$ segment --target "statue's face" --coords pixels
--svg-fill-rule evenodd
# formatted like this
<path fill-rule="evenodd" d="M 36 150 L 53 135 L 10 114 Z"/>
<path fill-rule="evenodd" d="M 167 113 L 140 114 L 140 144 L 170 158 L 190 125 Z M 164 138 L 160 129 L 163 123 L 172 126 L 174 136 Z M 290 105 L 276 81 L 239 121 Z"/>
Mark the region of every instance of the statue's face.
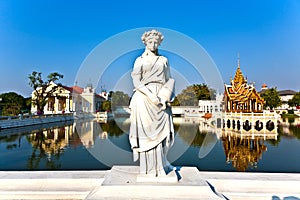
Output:
<path fill-rule="evenodd" d="M 148 49 L 153 52 L 156 51 L 159 45 L 159 44 L 158 40 L 154 38 L 151 38 L 146 41 L 146 45 L 147 49 Z"/>

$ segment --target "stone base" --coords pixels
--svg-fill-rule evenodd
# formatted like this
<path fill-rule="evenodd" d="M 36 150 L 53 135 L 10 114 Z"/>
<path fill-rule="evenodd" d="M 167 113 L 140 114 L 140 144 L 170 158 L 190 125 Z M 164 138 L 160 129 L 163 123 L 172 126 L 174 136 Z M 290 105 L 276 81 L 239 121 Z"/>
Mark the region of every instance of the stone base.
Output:
<path fill-rule="evenodd" d="M 153 175 L 143 175 L 141 174 L 137 175 L 136 180 L 137 183 L 168 183 L 174 183 L 178 182 L 177 177 L 174 171 L 173 171 L 166 175 L 161 175 L 157 177 L 156 177 Z"/>
<path fill-rule="evenodd" d="M 94 191 L 90 193 L 86 199 L 135 199 L 184 199 L 224 199 L 213 192 L 208 183 L 199 176 L 199 172 L 196 167 L 183 167 L 179 170 L 182 177 L 181 181 L 177 181 L 177 177 L 174 171 L 163 177 L 150 177 L 139 174 L 139 166 L 113 166 L 109 174 L 105 178 L 101 186 L 97 187 Z"/>
<path fill-rule="evenodd" d="M 206 186 L 208 185 L 205 180 L 201 179 L 197 174 L 200 173 L 196 167 L 182 167 L 179 172 L 182 177 L 181 181 L 177 181 L 177 177 L 174 171 L 170 172 L 169 174 L 164 176 L 154 177 L 154 175 L 141 175 L 139 172 L 139 166 L 113 166 L 110 173 L 106 177 L 102 185 L 122 185 L 151 184 L 155 183 L 164 185 L 170 183 L 168 184 L 191 185 L 197 185 Z"/>

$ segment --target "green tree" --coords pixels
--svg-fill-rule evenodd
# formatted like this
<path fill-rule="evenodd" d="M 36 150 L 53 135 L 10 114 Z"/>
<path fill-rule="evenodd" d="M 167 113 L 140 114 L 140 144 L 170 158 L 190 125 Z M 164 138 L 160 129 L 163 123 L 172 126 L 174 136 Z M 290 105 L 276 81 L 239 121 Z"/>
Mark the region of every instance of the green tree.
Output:
<path fill-rule="evenodd" d="M 300 106 L 300 92 L 297 92 L 293 97 L 293 98 L 288 101 L 288 105 L 291 107 L 298 106 Z"/>
<path fill-rule="evenodd" d="M 216 95 L 216 91 L 214 89 L 210 89 L 206 84 L 193 84 L 195 85 L 191 85 L 186 88 L 179 94 L 175 97 L 175 99 L 172 104 L 174 106 L 179 106 L 177 105 L 186 106 L 197 106 L 199 100 L 210 100 L 215 99 Z"/>
<path fill-rule="evenodd" d="M 261 97 L 266 101 L 266 105 L 265 103 L 264 108 L 270 108 L 272 110 L 277 107 L 283 104 L 282 103 L 282 102 L 280 98 L 276 88 L 269 88 L 271 89 L 267 89 L 265 92 L 261 94 Z"/>
<path fill-rule="evenodd" d="M 172 103 L 171 101 L 171 105 L 174 106 L 180 106 L 180 103 L 177 96 L 176 95 L 174 99 Z"/>
<path fill-rule="evenodd" d="M 31 107 L 32 101 L 31 97 L 27 97 L 26 99 L 25 97 L 25 108 L 23 109 L 30 111 Z"/>
<path fill-rule="evenodd" d="M 205 84 L 194 84 L 193 87 L 194 89 L 198 100 L 212 100 L 216 98 L 216 92 L 215 90 L 210 88 Z"/>
<path fill-rule="evenodd" d="M 34 90 L 34 96 L 32 100 L 32 104 L 38 107 L 37 108 L 38 113 L 43 113 L 45 105 L 47 104 L 47 99 L 52 96 L 52 95 L 58 88 L 58 87 L 62 85 L 60 83 L 56 83 L 56 86 L 52 87 L 49 87 L 53 81 L 54 84 L 55 82 L 56 81 L 60 79 L 64 76 L 56 72 L 52 73 L 48 75 L 46 80 L 43 80 L 42 77 L 41 72 L 38 72 L 34 71 L 28 76 L 29 80 L 29 84 Z"/>
<path fill-rule="evenodd" d="M 22 110 L 26 109 L 26 100 L 23 96 L 18 94 L 14 92 L 7 92 L 9 93 L 4 93 L 0 95 L 1 101 L 1 106 L 0 110 L 2 110 L 2 115 L 12 116 L 20 114 Z"/>
<path fill-rule="evenodd" d="M 195 91 L 193 86 L 188 86 L 188 87 L 184 89 L 181 93 L 177 95 L 177 99 L 178 99 L 180 105 L 183 106 L 196 106 L 198 102 L 198 99 L 197 99 Z"/>
<path fill-rule="evenodd" d="M 101 111 L 110 111 L 111 109 L 111 101 L 103 101 L 101 105 Z"/>
<path fill-rule="evenodd" d="M 115 91 L 117 92 L 112 92 L 111 95 L 111 107 L 113 110 L 118 106 L 128 106 L 129 104 L 130 99 L 129 95 L 124 93 L 125 92 L 119 91 Z"/>

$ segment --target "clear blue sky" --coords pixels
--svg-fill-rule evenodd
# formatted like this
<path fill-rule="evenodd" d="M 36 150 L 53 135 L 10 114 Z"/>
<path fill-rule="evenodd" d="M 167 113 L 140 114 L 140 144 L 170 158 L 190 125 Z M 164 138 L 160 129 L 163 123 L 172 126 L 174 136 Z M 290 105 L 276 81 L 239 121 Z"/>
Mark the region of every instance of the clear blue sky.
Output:
<path fill-rule="evenodd" d="M 28 84 L 28 75 L 33 71 L 40 71 L 44 75 L 57 71 L 64 75 L 62 83 L 69 86 L 74 85 L 76 74 L 86 56 L 100 43 L 111 36 L 130 29 L 145 27 L 161 27 L 171 29 L 183 33 L 197 41 L 208 53 L 216 64 L 225 82 L 228 83 L 230 76 L 234 76 L 237 64 L 237 53 L 240 53 L 242 71 L 249 81 L 255 82 L 258 90 L 264 82 L 270 87 L 276 87 L 280 90 L 287 89 L 300 90 L 300 0 L 252 0 L 246 1 L 238 0 L 226 1 L 222 0 L 190 1 L 73 1 L 48 0 L 42 1 L 28 0 L 24 1 L 0 0 L 0 93 L 14 91 L 26 97 L 30 96 L 31 90 Z M 112 83 L 103 83 L 107 86 Z"/>

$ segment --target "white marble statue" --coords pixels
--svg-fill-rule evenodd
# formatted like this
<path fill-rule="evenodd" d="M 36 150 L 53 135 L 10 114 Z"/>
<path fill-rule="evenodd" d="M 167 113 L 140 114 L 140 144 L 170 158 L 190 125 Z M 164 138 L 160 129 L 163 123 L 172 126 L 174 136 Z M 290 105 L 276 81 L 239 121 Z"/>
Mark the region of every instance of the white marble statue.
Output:
<path fill-rule="evenodd" d="M 172 96 L 174 88 L 174 79 L 171 78 L 170 73 L 170 69 L 167 58 L 158 54 L 158 47 L 163 39 L 163 35 L 159 32 L 155 30 L 151 30 L 142 34 L 142 40 L 146 47 L 144 53 L 135 60 L 133 70 L 131 74 L 134 86 L 134 92 L 130 103 L 131 115 L 131 122 L 129 138 L 133 153 L 134 161 L 140 160 L 140 174 L 145 174 L 156 177 L 157 176 L 164 176 L 173 170 L 176 170 L 176 167 L 171 166 L 166 157 L 168 150 L 174 143 L 174 130 L 171 109 L 168 105 Z"/>

